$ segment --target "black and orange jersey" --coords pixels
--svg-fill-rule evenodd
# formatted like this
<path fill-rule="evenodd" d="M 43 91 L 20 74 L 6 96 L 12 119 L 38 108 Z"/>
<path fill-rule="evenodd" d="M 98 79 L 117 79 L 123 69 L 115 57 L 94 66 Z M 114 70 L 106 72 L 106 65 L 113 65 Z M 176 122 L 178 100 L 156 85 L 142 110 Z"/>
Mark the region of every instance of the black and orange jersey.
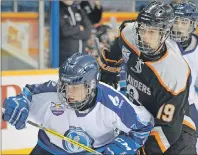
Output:
<path fill-rule="evenodd" d="M 119 37 L 116 39 L 115 43 L 112 47 L 111 51 L 106 54 L 106 59 L 119 61 L 122 57 L 126 63 L 127 67 L 127 89 L 127 97 L 134 103 L 145 106 L 148 111 L 155 117 L 155 126 L 146 142 L 144 147 L 146 155 L 157 154 L 162 154 L 175 143 L 181 134 L 183 129 L 187 132 L 195 133 L 196 128 L 189 114 L 189 108 L 188 99 L 190 80 L 190 70 L 188 66 L 182 57 L 179 53 L 175 51 L 174 46 L 167 40 L 165 44 L 165 51 L 160 59 L 153 61 L 146 61 L 142 60 L 140 51 L 136 47 L 132 38 L 133 33 L 132 30 L 133 23 L 128 23 L 122 30 Z"/>

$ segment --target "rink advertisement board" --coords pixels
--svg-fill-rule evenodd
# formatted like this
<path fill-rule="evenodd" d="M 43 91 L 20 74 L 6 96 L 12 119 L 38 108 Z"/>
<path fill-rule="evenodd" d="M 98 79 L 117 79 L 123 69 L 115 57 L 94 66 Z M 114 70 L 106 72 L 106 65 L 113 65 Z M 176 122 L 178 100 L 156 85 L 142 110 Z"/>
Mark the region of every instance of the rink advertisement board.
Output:
<path fill-rule="evenodd" d="M 23 13 L 23 12 L 19 13 L 3 12 L 1 16 L 1 23 L 2 31 L 1 37 L 3 38 L 2 41 L 2 56 L 7 59 L 9 58 L 16 57 L 16 59 L 26 63 L 27 64 L 34 68 L 38 68 L 39 66 L 38 62 L 39 52 L 39 17 L 38 13 L 31 12 L 27 13 L 27 12 Z M 49 26 L 45 26 L 44 33 L 44 53 L 47 58 L 49 54 Z M 3 64 L 6 64 L 6 61 L 4 59 Z"/>
<path fill-rule="evenodd" d="M 20 93 L 23 87 L 27 84 L 39 84 L 45 82 L 49 80 L 57 81 L 58 77 L 57 72 L 58 74 L 57 70 L 30 70 L 26 71 L 10 71 L 2 72 L 2 83 L 1 87 L 2 93 L 2 104 L 6 97 L 13 96 Z M 22 153 L 26 153 L 34 147 L 37 141 L 37 133 L 38 129 L 29 125 L 26 129 L 22 130 L 17 130 L 13 127 L 6 123 L 6 122 L 2 121 L 2 150 L 2 154 L 8 154 L 17 153 L 16 149 L 24 152 Z M 15 150 L 15 152 L 11 151 L 9 150 Z M 23 152 L 19 152 L 19 154 L 21 153 Z M 19 150 L 22 149 L 24 150 Z"/>

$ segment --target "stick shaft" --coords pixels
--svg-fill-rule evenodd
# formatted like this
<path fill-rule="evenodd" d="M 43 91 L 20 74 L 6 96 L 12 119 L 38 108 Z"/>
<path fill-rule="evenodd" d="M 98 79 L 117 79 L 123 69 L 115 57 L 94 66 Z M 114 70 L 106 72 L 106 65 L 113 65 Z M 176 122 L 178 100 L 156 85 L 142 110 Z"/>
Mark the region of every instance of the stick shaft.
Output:
<path fill-rule="evenodd" d="M 66 137 L 63 135 L 51 129 L 43 127 L 43 126 L 29 120 L 27 120 L 27 123 L 42 130 L 47 132 L 62 139 L 63 140 L 64 140 L 70 143 L 83 149 L 91 153 L 98 154 L 98 155 L 102 155 L 102 153 L 98 152 L 93 149 L 78 142 L 67 137 Z M 5 109 L 3 107 L 2 109 L 2 113 L 4 113 Z"/>
<path fill-rule="evenodd" d="M 101 58 L 102 57 L 101 52 L 99 39 L 96 37 L 94 38 L 94 42 L 98 56 Z"/>

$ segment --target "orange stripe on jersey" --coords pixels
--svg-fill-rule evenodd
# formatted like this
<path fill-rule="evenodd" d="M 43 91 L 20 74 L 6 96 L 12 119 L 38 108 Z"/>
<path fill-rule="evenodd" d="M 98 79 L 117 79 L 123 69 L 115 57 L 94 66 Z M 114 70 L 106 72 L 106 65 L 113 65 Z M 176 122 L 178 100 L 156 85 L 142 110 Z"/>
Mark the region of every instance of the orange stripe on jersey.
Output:
<path fill-rule="evenodd" d="M 189 122 L 185 120 L 183 120 L 183 124 L 187 126 L 196 131 L 196 127 Z"/>
<path fill-rule="evenodd" d="M 196 130 L 196 127 L 193 121 L 189 116 L 185 115 L 184 116 L 183 124 L 193 129 L 194 130 Z"/>
<path fill-rule="evenodd" d="M 177 95 L 184 91 L 186 88 L 186 86 L 187 82 L 185 85 L 180 91 L 176 92 L 175 93 L 173 89 L 172 91 L 169 87 L 168 89 L 168 86 L 166 86 L 162 79 L 156 70 L 150 63 L 151 62 L 145 62 L 146 65 L 154 72 L 160 83 L 167 91 L 176 96 Z M 190 70 L 188 67 L 188 73 L 187 78 L 188 78 L 190 74 Z"/>
<path fill-rule="evenodd" d="M 123 33 L 124 32 L 121 32 L 121 36 L 125 43 L 132 49 L 134 49 L 132 50 L 136 52 L 135 53 L 139 56 L 140 56 L 140 52 L 126 39 Z"/>
<path fill-rule="evenodd" d="M 152 131 L 150 134 L 150 136 L 154 136 L 160 148 L 163 153 L 166 151 L 166 148 L 162 141 L 158 132 L 156 131 Z"/>
<path fill-rule="evenodd" d="M 106 62 L 109 62 L 118 64 L 122 62 L 123 58 L 119 59 L 118 61 L 109 59 L 106 58 L 104 54 L 104 49 L 101 53 L 103 58 Z"/>

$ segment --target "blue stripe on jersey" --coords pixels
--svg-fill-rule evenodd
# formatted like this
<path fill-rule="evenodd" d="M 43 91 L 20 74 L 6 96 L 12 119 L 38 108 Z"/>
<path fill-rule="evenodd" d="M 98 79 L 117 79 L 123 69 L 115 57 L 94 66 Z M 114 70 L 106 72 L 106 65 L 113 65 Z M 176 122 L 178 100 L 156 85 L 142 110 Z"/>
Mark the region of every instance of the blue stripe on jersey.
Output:
<path fill-rule="evenodd" d="M 197 49 L 198 43 L 198 35 L 197 37 L 194 33 L 193 35 L 196 39 L 196 45 L 194 49 L 187 51 L 184 50 L 180 43 L 177 43 L 178 46 L 182 55 L 187 55 L 187 54 L 195 52 L 196 47 Z"/>
<path fill-rule="evenodd" d="M 140 125 L 141 123 L 143 127 L 144 126 L 148 124 L 150 122 L 144 122 L 136 123 L 140 121 L 134 109 L 130 104 L 132 104 L 126 97 L 111 87 L 106 85 L 106 84 L 100 82 L 98 86 L 102 93 L 101 96 L 102 94 L 101 100 L 102 98 L 101 104 L 102 104 L 113 111 L 114 112 L 119 116 L 123 124 L 130 129 L 132 129 L 139 128 L 136 126 L 134 127 L 134 125 Z"/>
<path fill-rule="evenodd" d="M 29 90 L 32 94 L 33 95 L 44 93 L 52 92 L 56 92 L 57 91 L 56 84 L 56 83 L 50 80 L 51 81 L 46 82 L 42 84 L 38 84 L 26 85 L 25 87 L 29 89 Z"/>

